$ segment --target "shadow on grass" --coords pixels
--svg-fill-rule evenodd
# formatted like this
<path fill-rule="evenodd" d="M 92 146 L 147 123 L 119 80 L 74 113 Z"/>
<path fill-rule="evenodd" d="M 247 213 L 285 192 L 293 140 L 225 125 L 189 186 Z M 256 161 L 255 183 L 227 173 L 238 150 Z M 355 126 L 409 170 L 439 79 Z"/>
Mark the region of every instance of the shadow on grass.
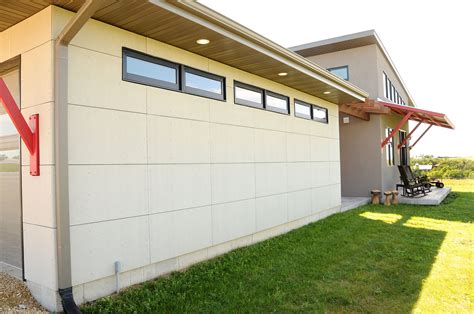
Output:
<path fill-rule="evenodd" d="M 184 272 L 174 273 L 169 277 L 151 281 L 122 293 L 117 297 L 109 297 L 82 308 L 87 312 L 285 312 L 291 311 L 344 312 L 411 312 L 419 298 L 424 281 L 429 275 L 446 235 L 444 231 L 406 226 L 413 219 L 419 217 L 457 222 L 471 222 L 473 193 L 457 193 L 458 197 L 449 203 L 434 207 L 403 205 L 396 207 L 387 207 L 369 205 L 322 220 L 289 233 L 252 246 L 234 251 L 215 259 L 194 266 Z M 396 215 L 393 223 L 361 216 L 366 211 L 382 217 L 387 214 Z"/>

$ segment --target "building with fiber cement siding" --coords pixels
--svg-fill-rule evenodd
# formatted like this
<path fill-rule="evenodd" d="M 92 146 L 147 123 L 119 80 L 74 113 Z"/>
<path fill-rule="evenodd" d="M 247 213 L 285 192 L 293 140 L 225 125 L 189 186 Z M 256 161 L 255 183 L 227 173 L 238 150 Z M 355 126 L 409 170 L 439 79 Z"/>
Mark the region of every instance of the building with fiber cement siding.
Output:
<path fill-rule="evenodd" d="M 2 248 L 1 269 L 25 280 L 36 299 L 49 310 L 61 310 L 61 299 L 67 304 L 69 291 L 78 305 L 116 291 L 115 262 L 120 263 L 120 288 L 148 280 L 239 247 L 248 245 L 288 231 L 339 211 L 341 202 L 338 103 L 364 101 L 367 93 L 312 63 L 199 4 L 164 1 L 119 2 L 107 7 L 104 1 L 72 1 L 60 6 L 49 5 L 49 1 L 40 1 L 38 5 L 2 3 L 0 7 L 22 13 L 0 25 L 0 75 L 24 118 L 39 114 L 39 146 L 39 167 L 15 129 L 4 108 L 0 106 L 0 147 L 10 170 L 0 172 L 2 221 L 10 221 L 8 230 L 1 228 Z M 209 44 L 197 44 L 198 39 L 209 39 Z"/>

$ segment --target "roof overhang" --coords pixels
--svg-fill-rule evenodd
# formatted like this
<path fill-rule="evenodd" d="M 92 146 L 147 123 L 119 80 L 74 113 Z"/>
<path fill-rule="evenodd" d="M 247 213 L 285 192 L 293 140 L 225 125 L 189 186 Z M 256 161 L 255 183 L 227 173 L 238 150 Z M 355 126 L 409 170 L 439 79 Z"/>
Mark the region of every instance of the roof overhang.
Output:
<path fill-rule="evenodd" d="M 402 78 L 396 67 L 375 30 L 369 30 L 361 32 L 341 36 L 313 42 L 297 46 L 291 47 L 289 49 L 305 57 L 318 55 L 355 48 L 376 44 L 377 45 L 394 72 L 408 97 L 408 104 L 415 107 L 415 103 Z"/>
<path fill-rule="evenodd" d="M 97 20 L 186 50 L 216 61 L 282 84 L 328 101 L 338 104 L 364 100 L 368 95 L 365 91 L 350 83 L 345 81 L 299 55 L 283 47 L 278 45 L 195 1 L 137 0 L 133 1 L 115 0 L 106 0 L 105 6 L 97 11 L 92 17 Z M 52 4 L 71 11 L 77 11 L 85 0 L 38 0 L 36 1 L 12 1 L 0 2 L 0 32 Z M 208 38 L 212 44 L 204 45 L 195 44 L 198 38 Z M 287 72 L 288 76 L 278 76 L 279 72 Z"/>

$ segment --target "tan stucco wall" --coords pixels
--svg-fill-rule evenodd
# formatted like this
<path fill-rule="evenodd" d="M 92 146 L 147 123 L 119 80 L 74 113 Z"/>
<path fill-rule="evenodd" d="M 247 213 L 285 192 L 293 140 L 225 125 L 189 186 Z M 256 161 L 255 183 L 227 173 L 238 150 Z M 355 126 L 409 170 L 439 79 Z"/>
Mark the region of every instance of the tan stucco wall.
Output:
<path fill-rule="evenodd" d="M 375 61 L 377 57 L 377 45 L 369 45 L 366 46 L 339 51 L 313 56 L 308 57 L 308 59 L 325 68 L 330 68 L 348 65 L 349 71 L 349 81 L 369 93 L 370 97 L 377 95 L 378 88 L 377 84 L 378 80 L 377 69 L 377 62 Z"/>
<path fill-rule="evenodd" d="M 398 131 L 394 136 L 394 148 L 395 166 L 389 166 L 386 159 L 386 148 L 384 148 L 381 155 L 382 175 L 382 188 L 385 192 L 385 190 L 394 190 L 397 183 L 400 183 L 400 176 L 397 165 L 401 164 L 400 163 L 400 152 L 397 147 L 400 142 L 399 137 Z M 393 114 L 391 115 L 385 115 L 381 117 L 380 130 L 381 134 L 381 138 L 384 139 L 385 137 L 385 128 L 394 128 L 398 124 L 401 119 L 398 115 Z M 408 132 L 408 122 L 399 129 Z M 410 154 L 408 149 L 408 159 Z"/>
<path fill-rule="evenodd" d="M 76 301 L 80 303 L 112 292 L 114 288 L 114 261 L 121 261 L 124 274 L 122 284 L 126 286 L 222 253 L 238 246 L 252 243 L 288 230 L 295 226 L 316 220 L 339 208 L 340 202 L 338 111 L 336 105 L 174 47 L 95 21 L 89 21 L 72 42 L 69 51 L 69 161 L 72 276 Z M 125 82 L 121 80 L 122 46 L 224 76 L 227 84 L 227 101 L 223 102 L 162 89 Z M 291 96 L 291 112 L 289 116 L 233 104 L 233 79 Z M 294 97 L 328 108 L 330 124 L 325 124 L 293 117 L 293 101 Z M 62 27 L 71 13 L 54 8 L 54 32 Z"/>
<path fill-rule="evenodd" d="M 381 178 L 380 155 L 379 137 L 380 119 L 376 116 L 372 116 L 370 121 L 366 121 L 353 117 L 349 117 L 349 123 L 344 124 L 342 118 L 348 116 L 344 114 L 340 114 L 340 140 L 341 162 L 341 184 L 343 196 L 354 196 L 358 197 L 365 196 L 369 196 L 372 189 L 381 189 Z"/>
<path fill-rule="evenodd" d="M 56 243 L 56 228 L 54 210 L 54 184 L 53 131 L 53 45 L 51 29 L 52 12 L 50 7 L 0 33 L 0 63 L 21 55 L 21 104 L 22 112 L 26 119 L 33 113 L 40 113 L 40 148 L 41 176 L 33 177 L 29 175 L 29 157 L 27 148 L 22 144 L 22 193 L 25 278 L 34 296 L 50 309 L 58 309 L 56 290 L 57 290 Z"/>

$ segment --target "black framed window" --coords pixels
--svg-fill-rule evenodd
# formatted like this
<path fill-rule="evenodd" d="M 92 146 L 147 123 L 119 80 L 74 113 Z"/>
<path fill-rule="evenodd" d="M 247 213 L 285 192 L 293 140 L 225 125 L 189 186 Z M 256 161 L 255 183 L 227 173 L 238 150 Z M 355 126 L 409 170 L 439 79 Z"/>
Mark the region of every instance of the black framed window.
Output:
<path fill-rule="evenodd" d="M 400 148 L 400 165 L 408 165 L 408 141 L 406 141 Z M 400 144 L 405 140 L 406 136 L 406 131 L 400 130 L 399 133 L 399 144 Z"/>
<path fill-rule="evenodd" d="M 391 83 L 390 81 L 390 98 L 388 99 L 393 100 L 393 95 L 394 89 L 392 84 Z"/>
<path fill-rule="evenodd" d="M 268 110 L 281 113 L 289 114 L 289 98 L 286 96 L 272 92 L 268 91 L 265 91 L 265 108 Z"/>
<path fill-rule="evenodd" d="M 263 89 L 236 81 L 234 81 L 234 101 L 236 104 L 254 107 L 264 109 L 264 93 Z"/>
<path fill-rule="evenodd" d="M 324 123 L 328 123 L 328 109 L 313 105 L 312 116 L 313 114 L 312 119 L 316 121 Z"/>
<path fill-rule="evenodd" d="M 384 96 L 387 100 L 388 99 L 394 103 L 402 105 L 406 105 L 402 97 L 398 91 L 392 83 L 385 72 L 381 72 L 383 73 L 383 88 Z"/>
<path fill-rule="evenodd" d="M 179 68 L 179 64 L 150 56 L 124 48 L 123 51 L 122 66 L 123 74 L 123 80 L 152 86 L 175 90 L 179 90 L 180 85 L 179 84 L 180 77 Z"/>
<path fill-rule="evenodd" d="M 295 116 L 298 117 L 312 120 L 324 123 L 328 123 L 328 111 L 326 108 L 315 105 L 302 101 L 295 99 L 294 103 L 295 105 Z"/>
<path fill-rule="evenodd" d="M 221 100 L 225 100 L 225 78 L 220 76 L 195 69 L 183 65 L 183 84 L 182 84 L 184 92 L 192 94 Z"/>
<path fill-rule="evenodd" d="M 346 66 L 344 66 L 329 68 L 327 69 L 328 71 L 345 80 L 349 80 L 349 68 L 346 64 Z"/>
<path fill-rule="evenodd" d="M 395 165 L 394 154 L 394 137 L 392 136 L 386 145 L 386 153 L 387 165 L 389 166 L 393 166 Z M 393 130 L 390 128 L 386 128 L 386 132 L 385 136 L 388 137 Z"/>
<path fill-rule="evenodd" d="M 388 99 L 388 78 L 385 72 L 383 72 L 383 85 L 384 93 L 384 97 Z"/>
<path fill-rule="evenodd" d="M 141 53 L 124 47 L 122 50 L 122 80 L 142 84 L 155 87 L 163 88 L 219 100 L 225 100 L 225 77 L 220 76 L 183 65 Z"/>
<path fill-rule="evenodd" d="M 298 117 L 306 119 L 312 119 L 312 105 L 298 100 L 295 100 L 294 103 L 294 108 L 295 116 Z"/>

